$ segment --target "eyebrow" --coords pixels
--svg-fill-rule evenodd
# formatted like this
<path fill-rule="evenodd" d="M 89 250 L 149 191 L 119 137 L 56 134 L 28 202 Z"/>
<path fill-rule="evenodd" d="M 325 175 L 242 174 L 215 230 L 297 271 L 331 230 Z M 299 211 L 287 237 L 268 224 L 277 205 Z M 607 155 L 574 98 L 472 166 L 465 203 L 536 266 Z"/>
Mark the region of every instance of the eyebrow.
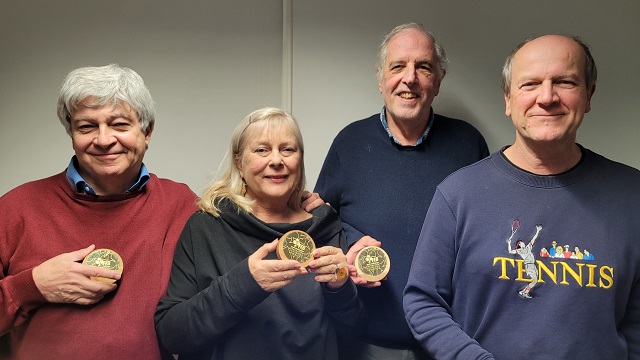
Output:
<path fill-rule="evenodd" d="M 435 67 L 435 63 L 429 60 L 419 60 L 414 63 L 417 65 L 422 65 L 426 64 L 432 67 Z M 390 61 L 388 65 L 391 66 L 399 64 L 405 64 L 409 63 L 409 61 L 401 60 L 396 60 L 394 61 Z"/>
<path fill-rule="evenodd" d="M 107 120 L 111 121 L 115 119 L 122 118 L 128 120 L 132 120 L 131 116 L 130 116 L 125 113 L 116 113 L 111 115 L 110 115 Z M 73 122 L 74 121 L 90 121 L 96 119 L 92 117 L 80 116 L 82 117 L 72 117 Z"/>

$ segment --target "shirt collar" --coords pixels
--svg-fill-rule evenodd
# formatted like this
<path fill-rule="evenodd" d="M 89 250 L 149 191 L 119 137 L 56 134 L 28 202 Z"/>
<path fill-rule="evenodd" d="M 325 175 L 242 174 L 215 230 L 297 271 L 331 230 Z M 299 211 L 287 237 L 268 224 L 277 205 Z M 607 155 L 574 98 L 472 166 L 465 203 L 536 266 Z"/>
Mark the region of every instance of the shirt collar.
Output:
<path fill-rule="evenodd" d="M 66 177 L 70 183 L 75 189 L 78 193 L 96 195 L 95 191 L 90 184 L 85 181 L 79 173 L 77 169 L 78 168 L 77 157 L 73 156 L 67 168 L 66 173 Z M 132 192 L 141 189 L 146 185 L 149 180 L 150 176 L 148 171 L 144 163 L 141 166 L 140 175 L 139 173 L 138 179 L 135 184 L 128 189 L 127 192 Z"/>
<path fill-rule="evenodd" d="M 382 111 L 381 109 L 380 117 L 382 125 L 387 132 L 389 136 L 396 144 L 401 145 L 401 144 L 395 137 L 390 130 L 386 118 L 386 106 L 383 106 Z M 430 112 L 428 122 L 425 130 L 423 134 L 413 146 L 416 146 L 422 143 L 426 138 L 432 126 L 434 118 L 434 112 L 432 108 L 430 108 Z"/>

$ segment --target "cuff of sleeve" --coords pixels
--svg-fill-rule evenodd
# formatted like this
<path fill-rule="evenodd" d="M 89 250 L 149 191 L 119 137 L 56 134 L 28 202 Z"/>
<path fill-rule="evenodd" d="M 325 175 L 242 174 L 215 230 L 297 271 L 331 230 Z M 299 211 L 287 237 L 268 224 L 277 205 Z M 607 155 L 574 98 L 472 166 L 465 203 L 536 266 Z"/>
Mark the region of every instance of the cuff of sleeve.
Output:
<path fill-rule="evenodd" d="M 331 289 L 323 283 L 323 291 L 326 303 L 327 306 L 333 309 L 338 309 L 346 307 L 350 307 L 353 302 L 357 299 L 357 290 L 356 286 L 351 279 L 348 279 L 346 283 L 342 287 L 338 289 Z"/>
<path fill-rule="evenodd" d="M 37 307 L 41 304 L 47 301 L 37 287 L 33 279 L 32 273 L 32 269 L 28 269 L 3 280 L 4 284 L 8 284 L 7 288 L 11 297 L 13 303 L 18 307 L 26 311 L 30 310 Z"/>
<path fill-rule="evenodd" d="M 244 259 L 228 272 L 225 287 L 232 302 L 244 310 L 248 310 L 254 307 L 266 299 L 271 294 L 261 288 L 250 272 L 248 264 L 248 259 Z"/>

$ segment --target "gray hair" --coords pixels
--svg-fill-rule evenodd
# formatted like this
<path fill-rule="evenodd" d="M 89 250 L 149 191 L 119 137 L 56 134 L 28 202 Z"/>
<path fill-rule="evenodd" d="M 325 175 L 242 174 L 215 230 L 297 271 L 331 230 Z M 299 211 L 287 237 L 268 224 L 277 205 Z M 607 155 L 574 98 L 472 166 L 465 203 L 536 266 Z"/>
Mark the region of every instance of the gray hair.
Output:
<path fill-rule="evenodd" d="M 232 133 L 230 146 L 220 168 L 224 168 L 224 172 L 221 178 L 212 182 L 207 188 L 197 204 L 201 209 L 215 216 L 219 216 L 220 212 L 219 204 L 223 200 L 227 199 L 235 203 L 240 209 L 250 212 L 254 201 L 245 197 L 244 189 L 245 183 L 236 164 L 241 158 L 247 144 L 247 140 L 251 134 L 259 133 L 264 129 L 275 132 L 282 131 L 290 131 L 295 138 L 299 149 L 301 158 L 299 171 L 300 175 L 298 183 L 289 200 L 289 207 L 295 210 L 302 210 L 301 203 L 306 184 L 304 161 L 304 145 L 299 125 L 293 116 L 278 108 L 266 107 L 249 113 L 237 126 Z"/>
<path fill-rule="evenodd" d="M 70 116 L 81 105 L 92 107 L 99 107 L 109 104 L 114 105 L 126 103 L 138 114 L 141 127 L 144 133 L 153 128 L 155 121 L 155 109 L 153 100 L 142 78 L 134 70 L 114 64 L 104 66 L 96 67 L 84 67 L 73 70 L 66 77 L 61 88 L 57 105 L 57 113 L 60 121 L 70 136 L 71 134 Z M 86 103 L 85 100 L 90 97 L 95 99 L 90 103 Z"/>
<path fill-rule="evenodd" d="M 583 50 L 586 58 L 585 73 L 586 88 L 589 90 L 596 85 L 597 79 L 597 68 L 595 62 L 588 45 L 577 36 L 566 36 L 566 37 L 575 41 Z M 510 88 L 512 64 L 515 55 L 522 47 L 536 38 L 528 38 L 519 44 L 507 57 L 502 70 L 502 82 L 501 84 L 504 95 L 510 95 Z"/>
<path fill-rule="evenodd" d="M 407 23 L 395 27 L 386 35 L 378 48 L 376 70 L 378 81 L 382 80 L 384 66 L 386 61 L 389 43 L 395 36 L 404 31 L 414 29 L 419 31 L 432 40 L 435 48 L 438 61 L 438 72 L 439 80 L 443 79 L 447 69 L 449 61 L 447 57 L 444 49 L 438 42 L 433 34 L 425 29 L 423 25 L 418 23 Z"/>

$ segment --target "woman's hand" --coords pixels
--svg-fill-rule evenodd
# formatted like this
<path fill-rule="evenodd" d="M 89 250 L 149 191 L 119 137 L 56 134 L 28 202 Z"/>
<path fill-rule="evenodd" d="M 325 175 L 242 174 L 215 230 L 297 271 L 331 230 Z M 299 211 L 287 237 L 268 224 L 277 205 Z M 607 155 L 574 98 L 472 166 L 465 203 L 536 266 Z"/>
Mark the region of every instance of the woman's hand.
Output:
<path fill-rule="evenodd" d="M 269 243 L 265 244 L 248 257 L 248 263 L 250 272 L 262 289 L 268 292 L 273 292 L 289 284 L 296 276 L 307 273 L 306 269 L 302 268 L 300 262 L 293 260 L 285 260 L 263 259 L 270 253 L 276 250 L 278 241 L 277 239 Z"/>
<path fill-rule="evenodd" d="M 330 289 L 337 289 L 343 286 L 349 278 L 347 259 L 343 251 L 339 248 L 331 246 L 324 246 L 313 251 L 314 260 L 309 264 L 310 272 L 316 274 L 315 280 L 319 282 L 325 282 Z"/>

